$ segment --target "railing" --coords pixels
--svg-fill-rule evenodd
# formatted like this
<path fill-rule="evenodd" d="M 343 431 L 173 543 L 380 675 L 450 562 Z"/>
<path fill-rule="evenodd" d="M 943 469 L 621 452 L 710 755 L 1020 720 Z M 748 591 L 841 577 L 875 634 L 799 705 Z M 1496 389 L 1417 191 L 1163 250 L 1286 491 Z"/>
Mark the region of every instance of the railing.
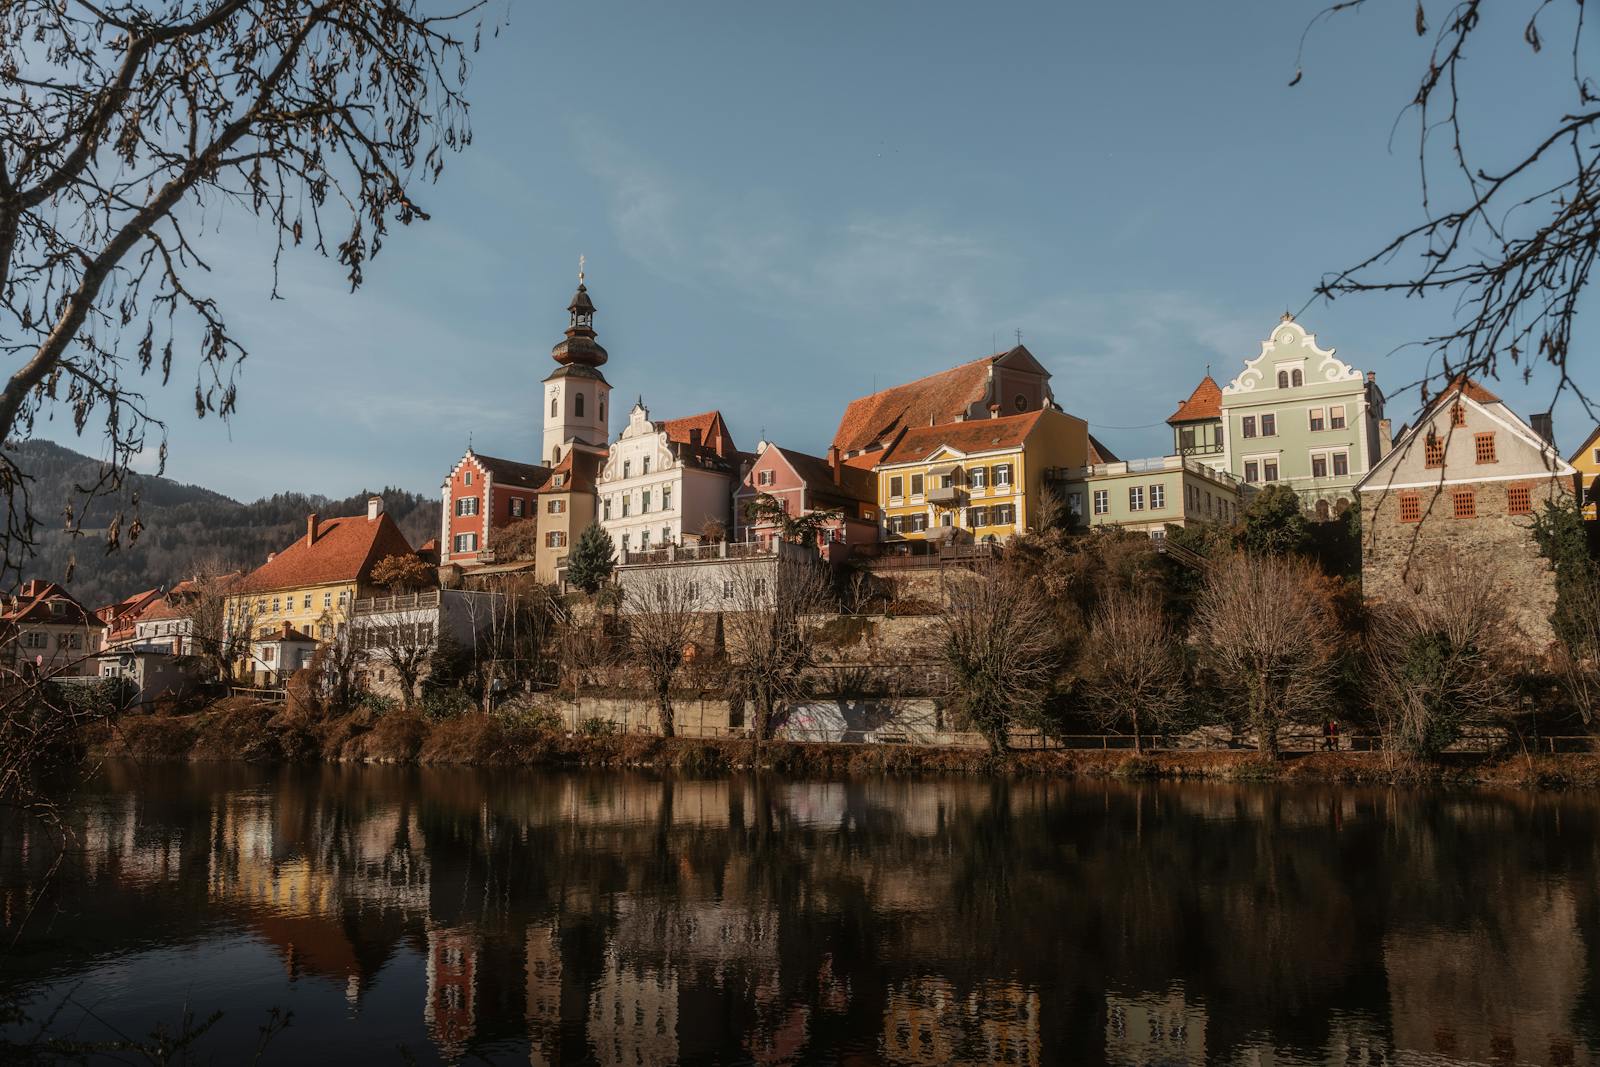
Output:
<path fill-rule="evenodd" d="M 627 566 L 737 559 L 763 558 L 778 555 L 780 551 L 767 542 L 723 542 L 678 546 L 666 546 L 662 548 L 623 552 L 622 564 Z"/>
<path fill-rule="evenodd" d="M 441 597 L 440 590 L 432 590 L 423 592 L 385 597 L 361 598 L 355 601 L 354 610 L 355 614 L 372 614 L 397 611 L 414 610 L 439 607 Z"/>
<path fill-rule="evenodd" d="M 1184 470 L 1231 485 L 1242 485 L 1239 478 L 1226 471 L 1220 471 L 1207 464 L 1192 458 L 1187 454 L 1086 465 L 1078 467 L 1052 467 L 1044 469 L 1043 476 L 1046 481 L 1059 483 L 1084 481 L 1089 479 L 1127 474 Z"/>
<path fill-rule="evenodd" d="M 981 560 L 997 559 L 1000 555 L 1000 545 L 990 542 L 979 542 L 971 544 L 945 546 L 938 550 L 918 554 L 886 552 L 872 559 L 871 567 L 884 569 L 927 567 Z M 918 544 L 914 541 L 889 542 L 887 546 Z"/>

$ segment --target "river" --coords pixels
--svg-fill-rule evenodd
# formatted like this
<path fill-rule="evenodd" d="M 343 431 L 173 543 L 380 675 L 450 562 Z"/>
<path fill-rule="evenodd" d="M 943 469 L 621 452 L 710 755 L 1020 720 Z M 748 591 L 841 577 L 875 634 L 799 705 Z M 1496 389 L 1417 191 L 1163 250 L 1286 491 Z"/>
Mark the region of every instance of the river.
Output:
<path fill-rule="evenodd" d="M 1589 1064 L 1600 1042 L 1600 796 L 1269 785 L 973 780 L 798 781 L 767 777 L 702 780 L 549 772 L 112 764 L 75 797 L 67 817 L 76 842 L 48 882 L 53 842 L 7 822 L 0 838 L 0 991 L 29 991 L 36 1019 L 54 1012 L 54 1032 L 91 1040 L 224 1013 L 198 1046 L 212 1062 L 233 1063 L 253 1050 L 273 1009 L 293 1015 L 268 1046 L 265 1063 L 484 1061 L 516 1063 Z"/>

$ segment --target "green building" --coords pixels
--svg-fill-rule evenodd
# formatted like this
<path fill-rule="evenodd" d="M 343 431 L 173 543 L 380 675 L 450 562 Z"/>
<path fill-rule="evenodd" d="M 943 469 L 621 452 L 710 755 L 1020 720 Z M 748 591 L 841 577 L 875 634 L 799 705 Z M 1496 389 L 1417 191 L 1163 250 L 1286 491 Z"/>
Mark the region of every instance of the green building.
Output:
<path fill-rule="evenodd" d="M 1230 475 L 1195 458 L 1175 455 L 1137 460 L 1101 462 L 1053 472 L 1056 489 L 1077 521 L 1092 527 L 1113 526 L 1148 534 L 1159 541 L 1168 525 L 1183 526 L 1204 522 L 1228 523 L 1236 519 L 1242 504 L 1242 486 Z"/>
<path fill-rule="evenodd" d="M 1383 398 L 1370 371 L 1365 374 L 1337 359 L 1334 350 L 1318 348 L 1314 337 L 1286 313 L 1260 351 L 1228 385 L 1221 387 L 1208 375 L 1168 421 L 1173 428 L 1175 453 L 1228 473 L 1247 488 L 1274 483 L 1290 484 L 1320 517 L 1342 512 L 1356 500 L 1354 487 L 1387 450 L 1388 426 L 1383 413 Z"/>

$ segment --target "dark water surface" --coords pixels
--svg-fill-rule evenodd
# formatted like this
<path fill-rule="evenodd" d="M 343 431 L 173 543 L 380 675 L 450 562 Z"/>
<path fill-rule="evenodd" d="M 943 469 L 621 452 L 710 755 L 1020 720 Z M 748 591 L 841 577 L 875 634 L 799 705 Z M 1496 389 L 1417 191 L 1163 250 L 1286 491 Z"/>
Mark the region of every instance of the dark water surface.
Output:
<path fill-rule="evenodd" d="M 0 986 L 39 990 L 41 1011 L 67 1001 L 56 1028 L 92 1038 L 220 1009 L 226 1014 L 201 1047 L 215 1063 L 232 1063 L 251 1049 L 270 1008 L 293 1011 L 293 1024 L 271 1043 L 268 1062 L 677 1063 L 1588 1064 L 1600 1039 L 1600 797 L 1231 785 L 956 781 L 660 780 L 641 776 L 391 769 L 113 765 L 95 781 L 72 811 L 80 847 L 64 864 L 45 903 L 21 923 L 53 850 L 12 823 L 0 827 L 0 934 L 11 948 L 0 955 Z"/>

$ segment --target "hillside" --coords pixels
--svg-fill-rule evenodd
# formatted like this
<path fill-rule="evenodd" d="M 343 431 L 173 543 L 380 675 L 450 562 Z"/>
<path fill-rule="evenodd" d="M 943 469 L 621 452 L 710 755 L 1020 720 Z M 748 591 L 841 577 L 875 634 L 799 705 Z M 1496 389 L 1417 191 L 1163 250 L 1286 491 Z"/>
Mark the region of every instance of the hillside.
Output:
<path fill-rule="evenodd" d="M 100 462 L 48 441 L 34 440 L 7 447 L 7 451 L 32 478 L 33 511 L 42 520 L 37 554 L 23 569 L 24 576 L 62 581 L 74 556 L 77 560 L 68 589 L 92 608 L 146 588 L 170 584 L 191 573 L 200 562 L 247 569 L 259 565 L 272 552 L 304 534 L 306 514 L 313 511 L 325 516 L 364 514 L 369 491 L 363 490 L 342 499 L 288 492 L 244 504 L 208 489 L 160 477 L 134 476 L 120 496 L 139 495 L 143 531 L 137 541 L 108 554 L 103 543 L 104 522 L 118 510 L 117 502 L 99 498 L 89 506 L 82 537 L 72 538 L 56 527 L 75 485 L 95 482 Z M 414 546 L 437 535 L 439 499 L 403 490 L 383 488 L 385 508 Z"/>

